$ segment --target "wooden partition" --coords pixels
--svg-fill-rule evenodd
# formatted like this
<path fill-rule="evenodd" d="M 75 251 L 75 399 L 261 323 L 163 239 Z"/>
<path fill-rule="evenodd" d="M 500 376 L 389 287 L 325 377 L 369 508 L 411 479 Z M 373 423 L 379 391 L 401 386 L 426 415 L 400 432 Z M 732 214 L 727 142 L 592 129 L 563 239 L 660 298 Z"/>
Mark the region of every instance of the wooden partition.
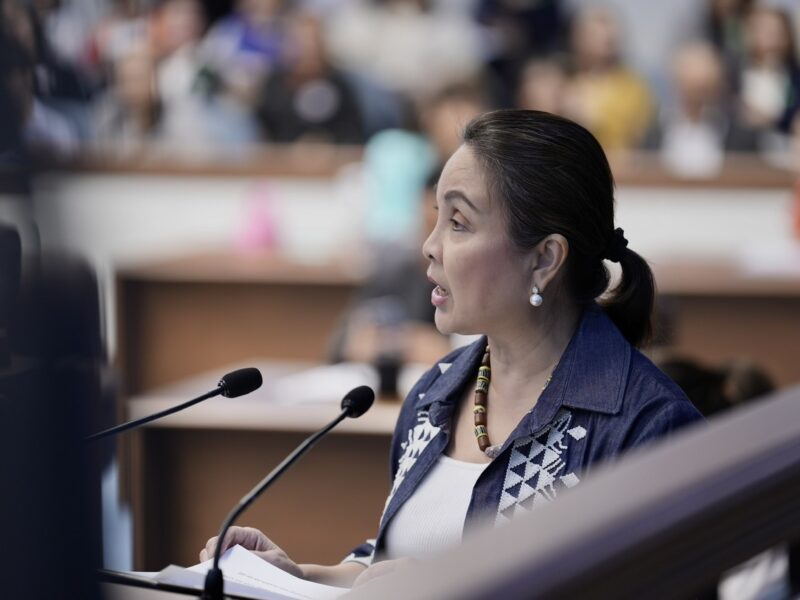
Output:
<path fill-rule="evenodd" d="M 134 394 L 230 363 L 256 356 L 271 359 L 325 362 L 329 341 L 341 316 L 363 278 L 359 271 L 346 263 L 319 265 L 293 263 L 276 254 L 221 251 L 179 257 L 120 270 L 117 275 L 119 351 L 118 356 L 127 394 Z"/>

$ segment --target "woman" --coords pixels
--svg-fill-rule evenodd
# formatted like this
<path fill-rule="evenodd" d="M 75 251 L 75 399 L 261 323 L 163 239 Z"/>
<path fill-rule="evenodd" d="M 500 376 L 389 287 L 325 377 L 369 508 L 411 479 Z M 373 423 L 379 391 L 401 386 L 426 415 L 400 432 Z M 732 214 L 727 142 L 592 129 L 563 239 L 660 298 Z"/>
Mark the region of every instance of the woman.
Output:
<path fill-rule="evenodd" d="M 237 528 L 225 539 L 225 548 L 238 542 L 280 567 L 302 577 L 336 585 L 357 584 L 392 569 L 401 558 L 419 556 L 459 542 L 463 531 L 486 519 L 499 525 L 557 496 L 562 489 L 576 486 L 590 466 L 702 418 L 678 388 L 634 348 L 648 338 L 654 291 L 652 275 L 645 261 L 628 247 L 621 229 L 614 229 L 612 175 L 600 145 L 588 131 L 573 122 L 543 112 L 511 110 L 484 114 L 467 125 L 463 144 L 446 163 L 437 188 L 438 221 L 424 245 L 437 327 L 443 333 L 485 334 L 479 341 L 451 353 L 419 380 L 402 407 L 392 445 L 391 462 L 394 479 L 376 540 L 360 547 L 338 566 L 297 565 L 266 537 L 255 529 Z M 622 279 L 599 306 L 595 300 L 610 284 L 603 258 L 621 263 Z M 212 537 L 200 559 L 211 557 L 217 540 Z"/>

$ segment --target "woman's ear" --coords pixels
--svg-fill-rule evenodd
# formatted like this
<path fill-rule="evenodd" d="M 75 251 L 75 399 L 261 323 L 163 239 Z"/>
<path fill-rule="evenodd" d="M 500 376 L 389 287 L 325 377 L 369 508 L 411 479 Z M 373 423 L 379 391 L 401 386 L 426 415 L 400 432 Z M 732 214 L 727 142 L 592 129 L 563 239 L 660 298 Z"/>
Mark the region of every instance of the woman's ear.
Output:
<path fill-rule="evenodd" d="M 548 285 L 558 274 L 564 268 L 569 252 L 569 242 L 562 234 L 551 234 L 544 238 L 534 249 L 532 275 L 532 284 L 538 287 L 540 291 L 544 291 Z"/>

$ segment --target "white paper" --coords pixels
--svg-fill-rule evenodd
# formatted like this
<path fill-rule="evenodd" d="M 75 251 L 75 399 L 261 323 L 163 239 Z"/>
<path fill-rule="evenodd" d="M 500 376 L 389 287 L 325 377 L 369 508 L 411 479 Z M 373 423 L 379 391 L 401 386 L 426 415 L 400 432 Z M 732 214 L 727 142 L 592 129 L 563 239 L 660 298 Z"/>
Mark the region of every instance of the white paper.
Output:
<path fill-rule="evenodd" d="M 360 363 L 341 363 L 334 365 L 324 365 L 279 377 L 268 383 L 272 402 L 293 404 L 338 403 L 345 394 L 357 386 L 364 385 L 377 389 L 378 381 L 377 371 L 371 365 Z"/>
<path fill-rule="evenodd" d="M 263 560 L 238 544 L 224 553 L 220 560 L 220 567 L 224 575 L 226 592 L 234 594 L 267 600 L 332 600 L 346 593 L 349 589 L 330 586 L 307 581 L 292 575 Z M 157 578 L 159 582 L 195 588 L 202 588 L 206 573 L 211 567 L 214 560 L 209 560 L 187 569 L 181 569 L 177 567 L 169 567 L 160 573 Z"/>

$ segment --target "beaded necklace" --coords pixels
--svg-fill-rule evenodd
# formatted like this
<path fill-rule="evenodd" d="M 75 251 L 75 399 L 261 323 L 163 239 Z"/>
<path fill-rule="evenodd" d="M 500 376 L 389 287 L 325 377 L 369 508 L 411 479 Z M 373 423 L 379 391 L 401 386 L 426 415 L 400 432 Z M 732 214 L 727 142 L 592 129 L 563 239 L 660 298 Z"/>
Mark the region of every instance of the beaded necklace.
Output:
<path fill-rule="evenodd" d="M 487 412 L 486 405 L 489 386 L 491 378 L 490 353 L 489 347 L 487 344 L 478 372 L 478 376 L 476 382 L 474 396 L 474 432 L 480 450 L 486 454 L 489 458 L 494 459 L 499 453 L 501 445 L 492 446 L 488 435 L 487 426 Z M 552 378 L 553 374 L 552 371 L 547 378 L 542 388 L 542 392 L 546 389 Z"/>

